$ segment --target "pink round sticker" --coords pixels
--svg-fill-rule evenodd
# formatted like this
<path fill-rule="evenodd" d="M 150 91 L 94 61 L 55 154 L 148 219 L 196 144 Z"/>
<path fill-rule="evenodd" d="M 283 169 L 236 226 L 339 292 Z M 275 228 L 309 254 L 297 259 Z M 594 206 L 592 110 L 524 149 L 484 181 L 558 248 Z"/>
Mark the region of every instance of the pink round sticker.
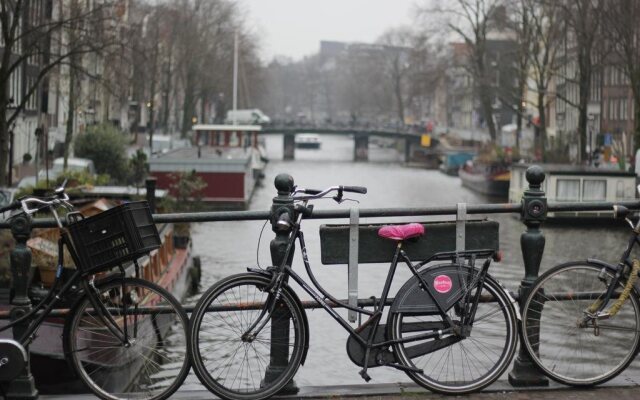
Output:
<path fill-rule="evenodd" d="M 433 285 L 436 291 L 440 293 L 445 293 L 449 292 L 452 288 L 452 283 L 451 278 L 446 275 L 438 275 L 434 280 Z"/>

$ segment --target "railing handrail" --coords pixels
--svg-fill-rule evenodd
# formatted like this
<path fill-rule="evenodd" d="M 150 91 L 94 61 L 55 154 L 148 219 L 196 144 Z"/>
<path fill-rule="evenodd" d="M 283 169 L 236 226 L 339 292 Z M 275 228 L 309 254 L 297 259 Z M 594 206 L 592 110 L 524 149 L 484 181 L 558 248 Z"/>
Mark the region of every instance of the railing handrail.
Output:
<path fill-rule="evenodd" d="M 223 211 L 201 212 L 154 214 L 153 218 L 156 223 L 212 222 L 233 221 L 263 221 L 269 219 L 270 211 Z M 366 208 L 359 211 L 361 218 L 374 218 L 420 216 L 435 216 L 456 215 L 458 206 L 434 206 L 431 207 Z M 633 210 L 640 210 L 640 200 L 635 201 L 607 202 L 549 202 L 548 207 L 548 212 L 612 211 L 613 205 L 621 205 Z M 522 203 L 496 203 L 494 204 L 467 204 L 467 214 L 520 214 L 522 210 Z M 335 210 L 316 210 L 306 219 L 336 219 L 349 218 L 350 214 L 349 208 Z M 32 226 L 38 228 L 56 227 L 56 221 L 50 218 L 33 219 Z M 11 229 L 11 224 L 5 220 L 0 223 L 0 229 Z"/>

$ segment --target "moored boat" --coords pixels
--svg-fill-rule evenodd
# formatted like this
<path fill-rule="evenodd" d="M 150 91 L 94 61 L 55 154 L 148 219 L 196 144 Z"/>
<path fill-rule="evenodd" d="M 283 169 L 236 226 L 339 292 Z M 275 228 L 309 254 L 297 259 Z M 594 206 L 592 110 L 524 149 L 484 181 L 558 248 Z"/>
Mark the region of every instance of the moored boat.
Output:
<path fill-rule="evenodd" d="M 458 174 L 461 179 L 463 186 L 467 187 L 475 191 L 491 197 L 502 198 L 507 199 L 509 192 L 510 173 L 508 164 L 501 162 L 489 162 L 474 160 L 469 160 L 460 168 Z"/>
<path fill-rule="evenodd" d="M 159 224 L 158 229 L 162 245 L 147 256 L 139 259 L 140 270 L 139 277 L 157 284 L 171 293 L 178 299 L 182 299 L 191 294 L 199 276 L 194 270 L 194 262 L 189 241 L 174 240 L 177 236 L 174 224 Z M 29 348 L 31 355 L 31 368 L 38 390 L 44 393 L 75 393 L 88 391 L 74 373 L 65 358 L 62 339 L 65 321 L 64 316 L 47 317 L 38 330 L 37 335 Z M 35 272 L 29 295 L 34 305 L 46 295 L 54 280 L 57 255 L 57 229 L 44 229 L 35 232 L 27 244 L 32 249 Z M 96 365 L 96 374 L 107 374 L 114 388 L 124 387 L 137 376 L 142 360 L 128 359 L 121 357 L 122 362 L 117 369 L 101 370 L 99 360 L 85 360 Z M 116 205 L 111 201 L 100 199 L 80 209 L 86 217 L 92 215 Z M 74 266 L 66 255 L 62 278 L 72 275 Z M 76 301 L 76 296 L 71 295 L 64 299 L 59 308 L 67 311 Z M 171 334 L 165 330 L 170 329 L 169 324 L 156 324 L 165 328 L 160 334 L 164 337 Z M 135 269 L 132 264 L 126 267 L 127 275 L 135 275 Z M 155 299 L 142 299 L 141 305 L 152 304 Z M 1 304 L 0 310 L 7 310 L 11 308 L 8 304 Z M 118 356 L 114 347 L 113 354 L 108 353 L 111 360 Z M 3 336 L 12 337 L 10 332 L 3 332 Z M 140 323 L 149 323 L 146 319 Z M 171 365 L 166 369 L 170 373 Z M 150 343 L 155 339 L 150 337 Z"/>
<path fill-rule="evenodd" d="M 149 159 L 150 174 L 157 178 L 158 188 L 165 189 L 174 195 L 172 187 L 183 172 L 193 172 L 207 184 L 201 193 L 201 200 L 219 208 L 240 209 L 247 208 L 255 187 L 262 177 L 267 161 L 258 137 L 261 126 L 255 125 L 194 125 L 194 147 L 177 149 Z"/>
<path fill-rule="evenodd" d="M 322 143 L 318 134 L 297 134 L 295 137 L 295 144 L 296 148 L 307 149 L 320 149 Z"/>
<path fill-rule="evenodd" d="M 472 159 L 475 155 L 475 153 L 471 151 L 466 151 L 462 150 L 458 151 L 452 150 L 446 150 L 440 157 L 440 161 L 441 161 L 439 169 L 444 173 L 448 175 L 457 176 L 460 168 L 468 161 Z"/>
<path fill-rule="evenodd" d="M 634 173 L 616 169 L 595 167 L 557 164 L 536 164 L 542 167 L 545 173 L 545 178 L 542 187 L 549 202 L 607 202 L 630 201 L 635 200 L 635 191 L 636 177 Z M 509 192 L 509 202 L 520 202 L 524 191 L 528 186 L 525 173 L 530 164 L 517 163 L 512 165 L 512 177 Z M 611 219 L 612 211 L 585 211 L 583 212 L 548 212 L 548 218 L 559 220 L 565 218 L 604 218 Z"/>

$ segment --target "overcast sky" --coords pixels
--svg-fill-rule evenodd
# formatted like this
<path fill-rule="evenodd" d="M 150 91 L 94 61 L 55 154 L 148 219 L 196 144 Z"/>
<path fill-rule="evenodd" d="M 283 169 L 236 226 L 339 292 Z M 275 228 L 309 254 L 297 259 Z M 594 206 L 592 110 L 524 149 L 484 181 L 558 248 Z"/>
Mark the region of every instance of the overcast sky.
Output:
<path fill-rule="evenodd" d="M 416 0 L 240 0 L 241 5 L 246 12 L 250 23 L 261 42 L 261 57 L 267 61 L 276 56 L 283 55 L 298 59 L 305 55 L 318 52 L 320 40 L 372 42 L 388 28 L 413 22 L 412 14 Z"/>

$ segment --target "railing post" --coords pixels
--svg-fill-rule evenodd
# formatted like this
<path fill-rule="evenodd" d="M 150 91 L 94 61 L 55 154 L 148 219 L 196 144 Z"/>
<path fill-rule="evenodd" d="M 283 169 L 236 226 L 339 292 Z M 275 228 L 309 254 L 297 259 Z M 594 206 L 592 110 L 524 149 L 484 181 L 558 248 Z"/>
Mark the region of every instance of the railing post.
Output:
<path fill-rule="evenodd" d="M 30 236 L 31 232 L 31 218 L 26 215 L 19 215 L 12 219 L 11 226 L 12 233 L 16 242 L 15 246 L 10 255 L 10 263 L 12 275 L 12 282 L 14 294 L 12 302 L 11 319 L 14 320 L 28 313 L 31 309 L 31 302 L 28 296 L 28 290 L 32 276 L 31 271 L 31 250 L 27 247 L 26 243 Z M 9 383 L 6 393 L 6 398 L 13 399 L 36 399 L 39 393 L 35 387 L 35 382 L 30 370 L 30 355 L 27 348 L 27 361 L 25 368 L 17 378 Z M 13 327 L 13 337 L 17 342 L 21 338 L 29 325 L 29 320 L 18 324 Z"/>
<path fill-rule="evenodd" d="M 294 186 L 293 178 L 287 174 L 279 174 L 274 182 L 278 195 L 274 198 L 270 213 L 270 220 L 275 237 L 270 243 L 270 249 L 272 261 L 272 265 L 277 267 L 283 263 L 289 238 L 290 231 L 277 230 L 276 224 L 280 216 L 284 213 L 288 213 L 294 222 L 294 214 L 292 194 Z M 270 362 L 265 375 L 265 383 L 278 378 L 287 365 L 289 357 L 288 338 L 290 327 L 289 319 L 278 314 L 284 312 L 277 306 L 272 315 L 271 328 L 272 339 L 270 353 Z M 284 394 L 295 394 L 300 390 L 292 379 L 279 393 Z M 291 265 L 294 253 L 293 248 L 286 260 L 286 265 Z"/>
<path fill-rule="evenodd" d="M 153 177 L 149 177 L 145 180 L 146 194 L 146 201 L 148 202 L 151 212 L 154 213 L 156 212 L 155 194 L 157 182 L 157 178 Z"/>
<path fill-rule="evenodd" d="M 530 166 L 526 172 L 526 178 L 530 187 L 524 192 L 522 200 L 523 205 L 521 218 L 527 229 L 521 236 L 521 246 L 525 270 L 525 276 L 519 288 L 519 302 L 522 311 L 523 303 L 538 275 L 539 269 L 545 246 L 545 238 L 540 228 L 547 215 L 547 200 L 541 186 L 545 178 L 544 172 L 540 166 Z M 519 324 L 520 348 L 512 370 L 509 374 L 509 381 L 512 386 L 545 386 L 549 384 L 548 380 L 534 365 L 522 341 L 523 333 Z"/>

